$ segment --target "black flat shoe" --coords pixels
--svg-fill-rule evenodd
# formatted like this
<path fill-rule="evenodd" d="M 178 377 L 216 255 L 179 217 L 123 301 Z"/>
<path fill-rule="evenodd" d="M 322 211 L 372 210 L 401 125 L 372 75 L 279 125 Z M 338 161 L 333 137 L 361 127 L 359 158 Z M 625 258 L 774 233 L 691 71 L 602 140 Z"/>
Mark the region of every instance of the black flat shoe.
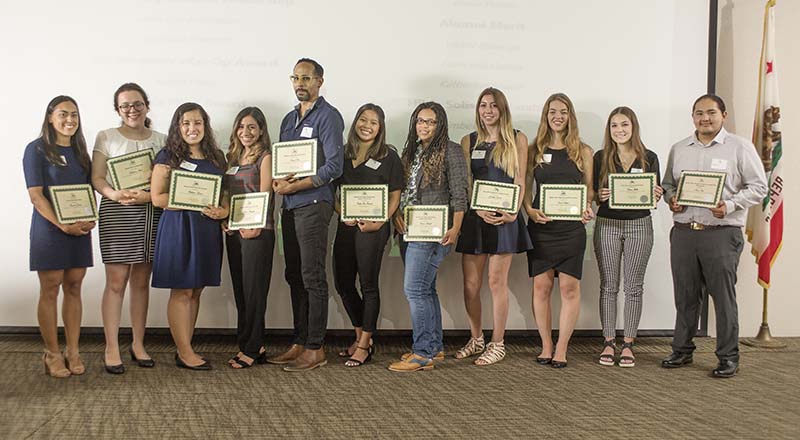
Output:
<path fill-rule="evenodd" d="M 536 362 L 541 365 L 546 365 L 551 364 L 552 360 L 552 356 L 548 358 L 542 357 L 536 357 Z"/>
<path fill-rule="evenodd" d="M 738 371 L 739 367 L 738 362 L 727 360 L 725 361 L 720 361 L 719 366 L 712 371 L 711 376 L 717 378 L 727 378 L 734 377 Z"/>
<path fill-rule="evenodd" d="M 125 373 L 125 370 L 123 362 L 117 365 L 109 365 L 104 362 L 104 368 L 107 373 L 117 375 Z"/>
<path fill-rule="evenodd" d="M 177 353 L 175 355 L 175 362 L 177 367 L 191 370 L 200 371 L 204 371 L 211 370 L 212 368 L 211 364 L 203 358 L 204 362 L 201 364 L 193 366 L 187 364 L 181 359 Z"/>
<path fill-rule="evenodd" d="M 129 353 L 132 361 L 136 363 L 139 367 L 144 368 L 152 368 L 156 365 L 153 359 L 140 359 L 136 358 L 136 357 L 132 348 L 132 346 L 129 350 Z"/>
<path fill-rule="evenodd" d="M 679 368 L 685 365 L 691 364 L 693 361 L 693 357 L 691 353 L 685 353 L 673 352 L 670 356 L 663 360 L 662 359 L 661 366 L 664 368 Z"/>
<path fill-rule="evenodd" d="M 561 369 L 566 368 L 568 364 L 567 361 L 561 361 L 551 360 L 551 367 L 555 369 Z"/>

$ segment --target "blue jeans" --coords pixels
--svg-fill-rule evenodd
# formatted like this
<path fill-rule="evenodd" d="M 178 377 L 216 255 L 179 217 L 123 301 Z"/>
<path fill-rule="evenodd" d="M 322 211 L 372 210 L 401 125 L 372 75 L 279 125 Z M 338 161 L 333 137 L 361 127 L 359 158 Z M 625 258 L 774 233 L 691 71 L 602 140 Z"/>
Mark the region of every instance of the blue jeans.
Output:
<path fill-rule="evenodd" d="M 400 248 L 405 267 L 404 276 L 404 292 L 409 303 L 412 322 L 413 342 L 412 351 L 416 354 L 428 359 L 432 358 L 439 352 L 443 350 L 443 340 L 441 308 L 436 288 L 436 277 L 439 266 L 453 246 L 444 246 L 435 242 L 404 242 L 400 240 Z"/>

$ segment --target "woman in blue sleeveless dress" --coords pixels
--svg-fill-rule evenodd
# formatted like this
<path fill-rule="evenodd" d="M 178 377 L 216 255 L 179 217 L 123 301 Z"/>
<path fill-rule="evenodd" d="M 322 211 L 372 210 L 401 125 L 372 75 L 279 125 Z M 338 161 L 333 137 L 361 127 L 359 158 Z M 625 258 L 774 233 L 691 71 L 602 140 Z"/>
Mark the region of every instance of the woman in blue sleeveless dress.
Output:
<path fill-rule="evenodd" d="M 170 296 L 167 313 L 171 332 L 177 348 L 175 359 L 177 366 L 196 370 L 208 370 L 212 366 L 192 349 L 191 342 L 198 313 L 201 292 L 205 286 L 219 286 L 222 254 L 222 230 L 219 221 L 227 217 L 227 206 L 217 207 L 209 206 L 201 212 L 175 209 L 165 209 L 160 219 L 157 232 L 153 265 L 152 286 L 158 288 L 170 288 Z M 169 130 L 166 145 L 156 156 L 151 182 L 151 197 L 154 205 L 161 208 L 167 208 L 169 195 L 169 182 L 171 171 L 179 169 L 201 173 L 223 175 L 226 166 L 224 156 L 218 147 L 209 124 L 209 117 L 200 105 L 193 103 L 184 103 L 175 110 Z"/>

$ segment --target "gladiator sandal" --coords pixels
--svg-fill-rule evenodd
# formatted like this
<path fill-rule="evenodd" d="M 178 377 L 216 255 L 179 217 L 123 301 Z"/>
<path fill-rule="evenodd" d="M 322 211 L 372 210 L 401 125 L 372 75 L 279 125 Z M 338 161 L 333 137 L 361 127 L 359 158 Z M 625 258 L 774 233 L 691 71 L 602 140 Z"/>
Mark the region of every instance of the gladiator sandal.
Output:
<path fill-rule="evenodd" d="M 455 355 L 455 359 L 464 359 L 471 356 L 482 353 L 485 349 L 486 345 L 485 344 L 483 334 L 478 338 L 471 338 L 465 345 L 465 346 L 458 350 Z"/>
<path fill-rule="evenodd" d="M 506 353 L 503 340 L 498 342 L 488 342 L 486 349 L 480 357 L 474 361 L 475 364 L 480 366 L 489 365 L 496 363 L 500 361 L 505 357 Z"/>

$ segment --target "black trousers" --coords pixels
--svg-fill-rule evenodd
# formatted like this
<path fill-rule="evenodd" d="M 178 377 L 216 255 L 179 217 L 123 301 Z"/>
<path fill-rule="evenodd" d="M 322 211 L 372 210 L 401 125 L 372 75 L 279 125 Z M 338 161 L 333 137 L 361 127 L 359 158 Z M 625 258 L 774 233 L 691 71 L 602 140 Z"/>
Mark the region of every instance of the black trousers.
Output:
<path fill-rule="evenodd" d="M 275 231 L 264 229 L 258 237 L 251 239 L 243 239 L 237 231 L 232 235 L 226 235 L 226 246 L 237 312 L 237 342 L 240 351 L 251 358 L 256 358 L 264 344 L 265 317 L 268 291 L 270 286 L 275 238 Z"/>
<path fill-rule="evenodd" d="M 320 349 L 323 345 L 327 325 L 328 307 L 328 288 L 326 270 L 326 255 L 328 244 L 328 228 L 333 210 L 330 204 L 321 202 L 289 210 L 282 210 L 282 231 L 285 260 L 285 278 L 290 287 L 293 313 L 294 328 L 293 343 L 301 345 L 308 349 Z"/>
<path fill-rule="evenodd" d="M 738 338 L 739 332 L 738 311 L 735 286 L 737 279 L 737 269 L 744 242 L 741 229 L 737 227 L 728 227 L 697 231 L 673 227 L 670 234 L 671 260 L 676 310 L 676 322 L 672 347 L 675 352 L 692 353 L 696 347 L 692 341 L 697 331 L 704 289 L 713 300 L 716 320 L 716 355 L 720 361 L 730 360 L 739 362 Z"/>
<path fill-rule="evenodd" d="M 333 263 L 335 286 L 342 299 L 343 304 L 354 327 L 362 327 L 365 332 L 375 333 L 380 307 L 379 277 L 383 254 L 390 232 L 390 227 L 388 221 L 377 231 L 364 233 L 356 226 L 349 226 L 340 222 L 338 226 L 333 248 Z M 360 296 L 356 284 L 357 275 L 361 289 Z"/>

